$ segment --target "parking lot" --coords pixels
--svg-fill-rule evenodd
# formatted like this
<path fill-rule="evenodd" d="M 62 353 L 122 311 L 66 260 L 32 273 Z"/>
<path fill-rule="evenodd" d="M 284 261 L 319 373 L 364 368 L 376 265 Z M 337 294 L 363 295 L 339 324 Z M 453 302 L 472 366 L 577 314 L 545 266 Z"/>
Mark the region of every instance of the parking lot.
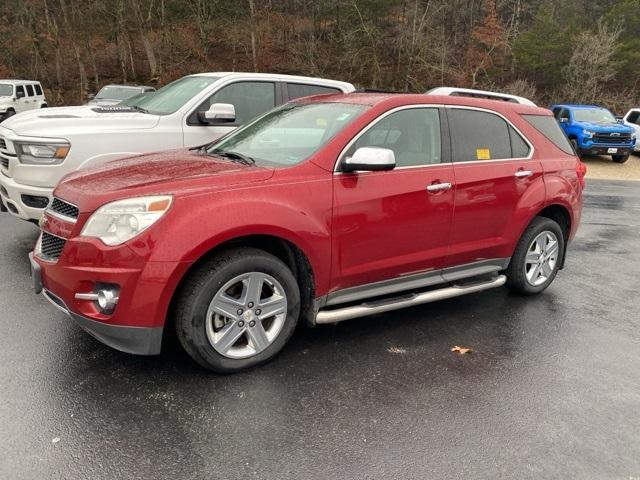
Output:
<path fill-rule="evenodd" d="M 97 342 L 30 290 L 27 255 L 36 240 L 37 228 L 4 214 L 0 215 L 0 338 L 0 422 L 2 426 L 0 478 L 254 478 L 258 479 L 391 478 L 570 478 L 625 479 L 640 478 L 640 300 L 638 293 L 640 214 L 640 183 L 589 181 L 582 224 L 570 251 L 567 267 L 541 296 L 522 298 L 499 289 L 393 313 L 312 329 L 300 328 L 281 356 L 267 366 L 231 376 L 216 376 L 201 370 L 174 345 L 160 357 L 137 357 L 120 353 Z M 456 345 L 473 347 L 472 354 L 458 355 L 449 350 Z"/>

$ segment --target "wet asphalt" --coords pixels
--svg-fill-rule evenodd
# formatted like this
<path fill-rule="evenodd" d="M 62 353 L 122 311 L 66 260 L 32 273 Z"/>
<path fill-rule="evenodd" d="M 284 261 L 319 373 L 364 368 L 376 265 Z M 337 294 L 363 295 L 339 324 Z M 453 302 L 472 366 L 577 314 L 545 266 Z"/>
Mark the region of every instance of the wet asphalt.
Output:
<path fill-rule="evenodd" d="M 640 182 L 589 182 L 582 225 L 570 249 L 567 266 L 544 294 L 526 299 L 510 294 L 503 288 L 402 311 L 313 329 L 300 328 L 281 356 L 264 367 L 231 376 L 217 376 L 203 371 L 175 346 L 159 357 L 137 357 L 120 353 L 98 343 L 31 290 L 27 255 L 38 233 L 34 226 L 0 214 L 0 479 L 139 479 L 379 479 L 524 478 L 640 479 Z M 455 345 L 472 347 L 474 352 L 463 356 L 449 351 Z"/>

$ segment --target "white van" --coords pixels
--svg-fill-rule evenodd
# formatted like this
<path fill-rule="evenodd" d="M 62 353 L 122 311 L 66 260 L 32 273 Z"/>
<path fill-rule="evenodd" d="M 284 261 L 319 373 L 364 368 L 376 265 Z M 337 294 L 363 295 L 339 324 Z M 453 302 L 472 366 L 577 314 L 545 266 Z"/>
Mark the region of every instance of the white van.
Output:
<path fill-rule="evenodd" d="M 47 103 L 40 82 L 27 80 L 0 80 L 0 122 L 19 112 L 47 107 Z"/>
<path fill-rule="evenodd" d="M 154 151 L 197 146 L 211 142 L 257 116 L 289 100 L 310 95 L 354 92 L 354 87 L 350 83 L 314 78 L 272 74 L 215 72 L 192 75 L 181 78 L 154 92 L 134 97 L 115 106 L 84 106 L 51 108 L 41 111 L 26 112 L 0 123 L 0 197 L 2 205 L 13 215 L 26 220 L 38 221 L 49 202 L 53 189 L 63 176 L 78 169 L 101 164 L 111 160 Z M 221 115 L 211 107 L 222 105 L 234 110 L 232 115 Z"/>

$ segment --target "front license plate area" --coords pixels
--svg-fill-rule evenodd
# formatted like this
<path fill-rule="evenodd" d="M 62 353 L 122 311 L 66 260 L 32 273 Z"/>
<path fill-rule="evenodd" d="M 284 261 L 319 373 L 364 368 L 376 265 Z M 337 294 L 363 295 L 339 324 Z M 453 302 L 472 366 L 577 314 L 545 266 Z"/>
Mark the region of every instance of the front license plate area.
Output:
<path fill-rule="evenodd" d="M 613 154 L 617 153 L 618 149 L 616 148 L 608 148 L 607 153 Z"/>

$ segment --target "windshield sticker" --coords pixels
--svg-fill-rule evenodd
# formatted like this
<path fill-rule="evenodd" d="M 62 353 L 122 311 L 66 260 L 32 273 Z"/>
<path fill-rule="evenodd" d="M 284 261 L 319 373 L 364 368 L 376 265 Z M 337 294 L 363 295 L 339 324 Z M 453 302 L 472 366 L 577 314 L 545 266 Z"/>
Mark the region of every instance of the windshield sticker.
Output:
<path fill-rule="evenodd" d="M 479 160 L 487 160 L 491 159 L 490 149 L 486 148 L 477 148 L 476 151 L 476 159 Z"/>

